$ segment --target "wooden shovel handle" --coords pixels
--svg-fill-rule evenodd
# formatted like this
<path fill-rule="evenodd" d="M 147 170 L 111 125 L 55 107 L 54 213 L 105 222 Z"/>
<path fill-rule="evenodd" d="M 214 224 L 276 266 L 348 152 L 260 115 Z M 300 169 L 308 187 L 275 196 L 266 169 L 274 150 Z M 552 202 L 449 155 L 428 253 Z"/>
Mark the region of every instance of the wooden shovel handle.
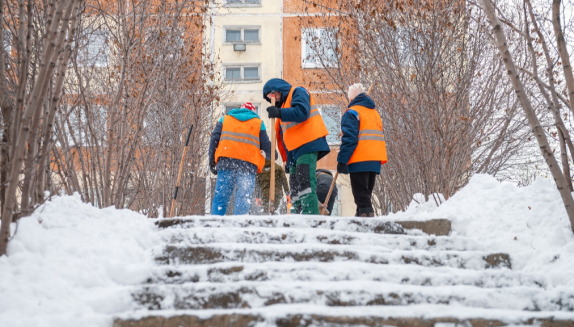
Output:
<path fill-rule="evenodd" d="M 275 190 L 275 158 L 276 138 L 275 131 L 272 130 L 271 135 L 271 167 L 269 198 L 268 214 L 272 214 L 274 206 Z M 274 96 L 270 97 L 272 106 L 275 106 L 276 100 Z M 271 124 L 272 128 L 275 128 L 275 118 L 271 118 Z"/>
<path fill-rule="evenodd" d="M 322 215 L 326 215 L 326 210 L 330 198 L 338 177 L 338 172 L 336 172 L 330 187 L 327 195 L 323 204 L 320 209 L 320 214 Z"/>

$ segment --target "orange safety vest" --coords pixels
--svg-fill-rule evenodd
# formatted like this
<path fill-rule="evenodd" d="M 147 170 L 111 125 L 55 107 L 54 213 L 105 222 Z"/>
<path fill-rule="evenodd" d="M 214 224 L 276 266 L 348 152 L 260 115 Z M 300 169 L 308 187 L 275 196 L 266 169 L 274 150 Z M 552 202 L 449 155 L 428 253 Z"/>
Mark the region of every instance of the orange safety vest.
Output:
<path fill-rule="evenodd" d="M 284 122 L 277 118 L 276 127 L 277 140 L 281 140 L 281 137 L 279 127 L 280 125 L 283 132 L 282 138 L 289 152 L 305 144 L 325 136 L 329 134 L 318 109 L 314 101 L 313 97 L 309 92 L 311 110 L 308 119 L 302 122 Z M 295 87 L 292 87 L 282 108 L 290 108 L 291 106 L 292 97 Z"/>
<path fill-rule="evenodd" d="M 352 156 L 347 164 L 368 161 L 381 161 L 381 165 L 387 162 L 386 142 L 384 138 L 382 120 L 377 110 L 370 109 L 359 105 L 349 108 L 356 111 L 359 115 L 359 123 L 360 121 L 358 140 L 358 144 Z"/>
<path fill-rule="evenodd" d="M 238 159 L 246 161 L 256 165 L 259 173 L 261 173 L 265 163 L 265 158 L 261 154 L 259 134 L 261 129 L 262 120 L 257 118 L 252 119 L 245 121 L 241 121 L 230 115 L 226 115 L 223 120 L 221 136 L 219 142 L 215 155 L 215 160 L 217 164 L 219 157 L 224 157 Z"/>

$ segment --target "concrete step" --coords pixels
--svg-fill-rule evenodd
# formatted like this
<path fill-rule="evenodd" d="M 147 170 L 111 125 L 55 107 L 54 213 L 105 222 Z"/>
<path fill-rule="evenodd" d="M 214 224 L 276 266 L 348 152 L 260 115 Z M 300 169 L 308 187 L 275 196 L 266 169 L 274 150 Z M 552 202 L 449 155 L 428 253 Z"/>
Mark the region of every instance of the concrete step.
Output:
<path fill-rule="evenodd" d="M 167 243 L 174 243 L 191 245 L 219 243 L 277 244 L 319 243 L 335 245 L 353 245 L 378 246 L 382 249 L 418 250 L 456 250 L 460 251 L 467 250 L 479 251 L 483 247 L 475 241 L 470 239 L 441 236 L 429 236 L 425 234 L 420 236 L 406 235 L 395 235 L 377 234 L 319 229 L 297 229 L 280 227 L 274 228 L 253 227 L 248 229 L 234 227 L 222 229 L 216 228 L 195 227 L 190 229 L 164 229 L 159 233 Z"/>
<path fill-rule="evenodd" d="M 305 304 L 319 306 L 354 306 L 358 307 L 378 305 L 440 304 L 479 308 L 530 311 L 574 311 L 574 289 L 566 288 L 545 290 L 540 288 L 530 287 L 480 288 L 469 286 L 450 286 L 430 287 L 369 281 L 303 282 L 251 282 L 244 281 L 232 283 L 196 283 L 177 285 L 149 285 L 131 294 L 141 309 L 154 310 L 188 310 L 257 308 L 280 304 Z"/>
<path fill-rule="evenodd" d="M 262 281 L 289 282 L 306 281 L 310 282 L 347 281 L 355 280 L 359 281 L 374 281 L 398 284 L 429 286 L 444 286 L 463 285 L 487 288 L 515 287 L 522 286 L 548 288 L 551 283 L 543 276 L 521 273 L 505 269 L 474 270 L 445 267 L 436 267 L 430 268 L 417 265 L 384 265 L 362 262 L 353 262 L 342 261 L 338 262 L 276 262 L 254 263 L 223 262 L 214 264 L 179 266 L 160 266 L 154 269 L 152 276 L 147 280 L 147 284 L 177 284 L 202 282 L 219 283 L 233 283 L 243 281 Z"/>
<path fill-rule="evenodd" d="M 175 227 L 182 228 L 205 227 L 217 228 L 232 227 L 239 227 L 243 228 L 252 227 L 258 227 L 275 228 L 279 227 L 294 228 L 314 228 L 368 233 L 389 234 L 426 234 L 440 236 L 445 236 L 450 234 L 451 228 L 451 224 L 449 220 L 445 219 L 434 219 L 426 221 L 390 221 L 385 219 L 375 218 L 340 218 L 338 217 L 328 218 L 313 216 L 289 215 L 265 217 L 241 216 L 234 217 L 208 218 L 202 217 L 159 219 L 155 224 L 160 228 L 166 228 Z"/>
<path fill-rule="evenodd" d="M 144 316 L 124 316 L 114 319 L 114 327 L 178 327 L 183 326 L 206 327 L 216 326 L 237 327 L 265 327 L 269 326 L 290 327 L 332 327 L 336 326 L 377 327 L 387 326 L 406 327 L 476 327 L 499 326 L 531 326 L 554 327 L 574 327 L 574 312 L 532 312 L 470 308 L 459 306 L 435 305 L 383 306 L 364 307 L 358 310 L 354 307 L 320 307 L 309 305 L 275 305 L 269 307 L 254 309 L 184 311 L 177 314 L 172 311 L 157 311 L 154 315 Z"/>
<path fill-rule="evenodd" d="M 197 245 L 189 246 L 182 246 L 172 245 L 166 246 L 156 258 L 156 263 L 173 265 L 196 264 L 207 264 L 232 261 L 253 263 L 271 261 L 294 262 L 308 261 L 317 262 L 348 261 L 381 264 L 412 264 L 432 267 L 445 266 L 466 269 L 511 268 L 510 256 L 504 253 L 490 253 L 478 251 L 386 251 L 374 246 L 357 246 L 341 245 L 336 247 L 326 244 L 291 244 L 287 245 L 267 244 L 249 244 L 220 243 L 204 246 Z"/>

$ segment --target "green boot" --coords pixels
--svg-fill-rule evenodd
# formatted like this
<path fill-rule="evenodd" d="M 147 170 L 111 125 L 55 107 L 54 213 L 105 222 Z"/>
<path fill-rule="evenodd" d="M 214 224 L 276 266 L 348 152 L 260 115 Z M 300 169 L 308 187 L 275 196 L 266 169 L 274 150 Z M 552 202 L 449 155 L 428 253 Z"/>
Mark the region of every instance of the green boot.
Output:
<path fill-rule="evenodd" d="M 316 174 L 317 152 L 302 154 L 296 161 L 295 175 L 297 194 L 297 201 L 300 207 L 300 213 L 305 214 L 319 215 L 319 211 L 318 198 L 316 192 L 317 181 Z"/>

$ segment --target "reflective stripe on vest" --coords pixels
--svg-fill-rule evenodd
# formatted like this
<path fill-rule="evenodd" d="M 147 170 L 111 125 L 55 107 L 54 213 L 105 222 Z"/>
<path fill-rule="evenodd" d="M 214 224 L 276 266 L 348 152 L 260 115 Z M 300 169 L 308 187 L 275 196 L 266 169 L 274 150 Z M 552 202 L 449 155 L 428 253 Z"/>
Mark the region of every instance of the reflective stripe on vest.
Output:
<path fill-rule="evenodd" d="M 312 95 L 308 93 L 310 97 L 310 108 L 311 108 L 309 116 L 304 122 L 284 122 L 278 119 L 279 124 L 283 132 L 282 139 L 287 148 L 288 152 L 298 148 L 303 145 L 311 142 L 315 140 L 328 135 L 328 131 L 325 125 Z M 291 106 L 292 97 L 293 93 L 296 88 L 292 87 L 282 108 L 290 108 Z"/>
<path fill-rule="evenodd" d="M 349 109 L 355 110 L 359 115 L 359 122 L 360 122 L 358 138 L 358 143 L 356 148 L 348 163 L 349 164 L 368 161 L 379 161 L 383 164 L 387 162 L 386 144 L 383 131 L 382 121 L 380 115 L 376 110 L 367 108 L 362 106 L 354 106 Z"/>
<path fill-rule="evenodd" d="M 305 122 L 289 122 L 287 123 L 283 122 L 282 121 L 281 126 L 284 132 L 285 131 L 290 128 L 298 125 Z M 312 105 L 314 106 L 311 106 L 311 109 L 310 113 L 309 118 L 314 117 L 321 114 L 320 113 L 319 110 L 318 110 L 316 105 Z"/>
<path fill-rule="evenodd" d="M 260 140 L 258 136 L 256 137 L 252 135 L 245 133 L 241 133 L 226 131 L 227 132 L 222 132 L 220 139 L 220 143 L 223 140 L 228 140 L 232 141 L 241 142 L 253 145 L 259 148 L 260 146 Z"/>
<path fill-rule="evenodd" d="M 258 173 L 261 173 L 266 159 L 261 155 L 260 148 L 260 142 L 259 135 L 262 123 L 261 119 L 256 118 L 245 121 L 240 121 L 230 115 L 226 115 L 223 121 L 221 134 L 215 155 L 216 163 L 222 157 L 237 159 L 252 163 L 257 167 Z"/>
<path fill-rule="evenodd" d="M 358 136 L 359 141 L 364 140 L 385 141 L 383 132 L 378 130 L 364 130 L 360 132 Z"/>

